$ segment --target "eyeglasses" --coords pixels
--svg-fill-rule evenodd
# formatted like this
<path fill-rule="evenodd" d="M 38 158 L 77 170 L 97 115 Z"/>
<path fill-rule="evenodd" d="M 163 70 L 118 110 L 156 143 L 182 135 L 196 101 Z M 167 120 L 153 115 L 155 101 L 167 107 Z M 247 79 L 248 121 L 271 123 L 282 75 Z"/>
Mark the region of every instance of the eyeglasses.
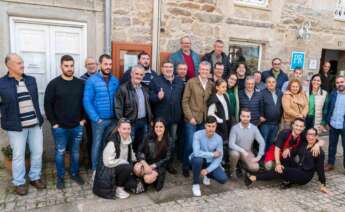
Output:
<path fill-rule="evenodd" d="M 280 63 L 273 63 L 273 65 L 280 65 Z"/>
<path fill-rule="evenodd" d="M 118 121 L 118 123 L 130 123 L 130 120 L 126 118 L 120 118 Z"/>

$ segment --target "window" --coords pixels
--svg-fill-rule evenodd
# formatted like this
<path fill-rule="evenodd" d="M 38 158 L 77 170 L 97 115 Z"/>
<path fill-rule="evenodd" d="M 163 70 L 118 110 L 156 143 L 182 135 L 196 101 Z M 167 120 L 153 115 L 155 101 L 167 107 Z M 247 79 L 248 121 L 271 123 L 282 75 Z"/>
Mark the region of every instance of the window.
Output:
<path fill-rule="evenodd" d="M 345 0 L 337 0 L 337 2 L 335 10 L 335 19 L 345 21 Z"/>
<path fill-rule="evenodd" d="M 229 45 L 229 60 L 232 65 L 233 63 L 235 67 L 238 62 L 245 62 L 247 65 L 248 69 L 248 73 L 252 73 L 255 71 L 260 70 L 261 52 L 262 50 L 261 45 L 257 44 L 243 43 L 235 43 Z"/>
<path fill-rule="evenodd" d="M 251 6 L 255 6 L 266 7 L 268 3 L 268 0 L 235 0 L 235 3 L 243 4 Z"/>

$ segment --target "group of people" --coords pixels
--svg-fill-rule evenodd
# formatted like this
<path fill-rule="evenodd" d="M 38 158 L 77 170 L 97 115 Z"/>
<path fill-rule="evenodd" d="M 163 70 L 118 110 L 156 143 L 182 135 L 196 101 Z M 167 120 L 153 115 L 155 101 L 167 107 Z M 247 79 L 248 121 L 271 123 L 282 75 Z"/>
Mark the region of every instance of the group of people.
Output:
<path fill-rule="evenodd" d="M 266 71 L 250 73 L 244 60 L 231 65 L 223 51 L 224 43 L 220 40 L 215 41 L 214 50 L 200 59 L 199 55 L 191 49 L 191 39 L 187 36 L 180 38 L 181 49 L 171 55 L 168 61 L 163 63 L 159 74 L 150 67 L 150 55 L 144 51 L 138 55 L 138 64 L 125 71 L 120 81 L 112 75 L 112 57 L 103 53 L 97 62 L 92 56 L 85 60 L 86 73 L 79 78 L 74 75 L 74 59 L 69 55 L 62 56 L 60 61 L 61 75 L 50 81 L 45 91 L 44 102 L 45 115 L 50 123 L 55 147 L 56 183 L 57 189 L 63 189 L 65 172 L 64 161 L 65 152 L 69 151 L 71 164 L 69 173 L 72 180 L 81 185 L 85 182 L 79 173 L 81 145 L 84 141 L 93 174 L 91 179 L 94 194 L 104 198 L 127 198 L 130 193 L 141 193 L 151 185 L 158 191 L 164 187 L 166 172 L 177 175 L 176 164 L 177 160 L 181 161 L 182 175 L 188 178 L 192 169 L 192 191 L 194 196 L 201 196 L 200 179 L 205 186 L 210 184 L 210 178 L 222 184 L 226 183 L 229 178 L 235 181 L 242 176 L 247 187 L 258 180 L 268 180 L 279 178 L 283 180 L 282 188 L 287 188 L 294 184 L 306 184 L 312 179 L 315 172 L 318 174 L 322 192 L 327 192 L 325 173 L 334 169 L 337 144 L 340 135 L 345 148 L 345 76 L 330 76 L 330 63 L 325 61 L 320 72 L 312 76 L 309 83 L 303 78 L 303 70 L 299 68 L 295 69 L 290 77 L 281 69 L 281 59 L 275 57 L 272 61 L 272 68 Z M 25 181 L 25 166 L 24 162 L 26 143 L 30 149 L 31 166 L 29 174 L 30 184 L 38 189 L 47 187 L 41 179 L 43 144 L 42 126 L 43 120 L 39 106 L 37 85 L 34 77 L 24 74 L 24 62 L 20 56 L 12 53 L 4 59 L 9 72 L 0 79 L 1 127 L 6 130 L 13 153 L 13 182 L 19 195 L 27 195 L 28 188 Z M 328 163 L 324 166 L 323 141 L 318 139 L 318 133 L 329 131 L 329 146 Z"/>

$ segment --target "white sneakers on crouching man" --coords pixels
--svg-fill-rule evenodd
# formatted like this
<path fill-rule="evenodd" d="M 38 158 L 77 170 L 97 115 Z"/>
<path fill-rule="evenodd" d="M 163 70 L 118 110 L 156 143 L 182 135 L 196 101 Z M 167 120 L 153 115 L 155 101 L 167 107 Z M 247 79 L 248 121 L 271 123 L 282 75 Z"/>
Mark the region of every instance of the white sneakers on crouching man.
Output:
<path fill-rule="evenodd" d="M 116 190 L 116 197 L 120 199 L 124 199 L 129 197 L 131 195 L 125 191 L 123 187 L 117 187 Z"/>

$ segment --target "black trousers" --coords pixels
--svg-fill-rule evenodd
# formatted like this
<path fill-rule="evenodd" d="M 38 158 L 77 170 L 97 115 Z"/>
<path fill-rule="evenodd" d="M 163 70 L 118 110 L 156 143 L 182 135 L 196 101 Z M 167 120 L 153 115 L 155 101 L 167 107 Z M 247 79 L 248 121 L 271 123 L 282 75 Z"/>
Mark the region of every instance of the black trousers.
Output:
<path fill-rule="evenodd" d="M 114 168 L 115 176 L 116 176 L 115 178 L 116 186 L 123 187 L 125 187 L 127 182 L 129 181 L 129 178 L 131 174 L 131 169 L 130 165 L 126 164 L 121 164 Z"/>

